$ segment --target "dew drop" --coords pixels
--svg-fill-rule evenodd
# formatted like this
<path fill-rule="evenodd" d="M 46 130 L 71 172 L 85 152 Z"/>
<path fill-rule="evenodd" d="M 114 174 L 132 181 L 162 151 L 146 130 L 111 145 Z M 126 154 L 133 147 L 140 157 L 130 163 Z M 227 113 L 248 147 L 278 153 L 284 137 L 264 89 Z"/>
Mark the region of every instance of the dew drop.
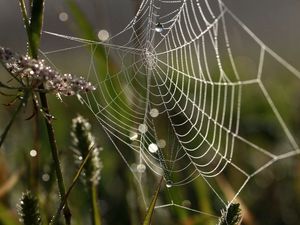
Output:
<path fill-rule="evenodd" d="M 77 158 L 81 161 L 84 159 L 82 158 L 84 157 L 80 156 Z"/>
<path fill-rule="evenodd" d="M 145 164 L 138 164 L 137 167 L 137 171 L 140 173 L 144 173 L 146 169 L 146 168 Z"/>
<path fill-rule="evenodd" d="M 155 31 L 159 33 L 161 33 L 163 30 L 163 25 L 162 27 L 161 23 L 158 22 L 155 27 Z"/>
<path fill-rule="evenodd" d="M 182 206 L 187 207 L 191 207 L 191 201 L 187 200 L 183 200 L 181 204 Z"/>
<path fill-rule="evenodd" d="M 59 20 L 63 22 L 66 22 L 67 21 L 69 17 L 67 13 L 66 12 L 62 12 L 60 13 L 59 14 Z"/>
<path fill-rule="evenodd" d="M 133 141 L 138 139 L 138 134 L 135 132 L 130 132 L 129 137 L 130 140 Z"/>
<path fill-rule="evenodd" d="M 154 118 L 158 117 L 159 114 L 159 110 L 155 108 L 152 108 L 149 113 L 152 118 Z"/>
<path fill-rule="evenodd" d="M 148 128 L 146 124 L 140 124 L 138 128 L 139 132 L 144 134 L 145 133 L 148 131 Z"/>
<path fill-rule="evenodd" d="M 173 182 L 170 180 L 169 179 L 166 183 L 166 187 L 169 188 L 171 188 L 173 186 Z"/>
<path fill-rule="evenodd" d="M 110 36 L 108 31 L 103 29 L 98 32 L 98 37 L 100 41 L 107 41 L 108 40 Z"/>
<path fill-rule="evenodd" d="M 159 148 L 165 148 L 166 146 L 166 141 L 163 139 L 161 139 L 157 141 L 157 144 Z"/>
<path fill-rule="evenodd" d="M 48 182 L 50 179 L 50 175 L 48 173 L 44 173 L 42 176 L 42 180 L 45 182 Z"/>
<path fill-rule="evenodd" d="M 36 157 L 37 155 L 37 151 L 33 149 L 30 151 L 30 156 L 32 157 Z"/>
<path fill-rule="evenodd" d="M 154 153 L 156 153 L 158 150 L 158 146 L 154 143 L 150 143 L 152 144 L 149 144 L 148 148 L 149 152 Z"/>

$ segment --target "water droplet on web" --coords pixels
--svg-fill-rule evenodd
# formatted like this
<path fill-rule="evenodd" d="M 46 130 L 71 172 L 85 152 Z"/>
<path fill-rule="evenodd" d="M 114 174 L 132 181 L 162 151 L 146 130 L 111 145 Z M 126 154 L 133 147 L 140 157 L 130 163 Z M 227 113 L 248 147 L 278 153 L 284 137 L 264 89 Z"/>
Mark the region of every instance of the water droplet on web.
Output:
<path fill-rule="evenodd" d="M 137 171 L 140 173 L 144 173 L 146 169 L 146 168 L 145 164 L 138 164 L 137 167 Z"/>
<path fill-rule="evenodd" d="M 166 186 L 167 188 L 171 188 L 173 185 L 173 181 L 169 180 L 166 182 Z"/>
<path fill-rule="evenodd" d="M 50 175 L 48 173 L 44 173 L 42 176 L 42 180 L 45 182 L 48 182 L 50 179 Z"/>
<path fill-rule="evenodd" d="M 32 157 L 36 157 L 37 155 L 37 151 L 33 149 L 30 151 L 30 156 Z"/>
<path fill-rule="evenodd" d="M 161 23 L 158 22 L 155 27 L 155 31 L 159 33 L 161 33 L 163 31 L 163 27 Z"/>
<path fill-rule="evenodd" d="M 152 108 L 149 113 L 151 117 L 155 118 L 158 117 L 159 113 L 159 110 L 155 108 Z"/>
<path fill-rule="evenodd" d="M 108 31 L 103 29 L 98 32 L 98 37 L 100 41 L 104 41 L 103 42 L 108 40 L 110 36 Z"/>
<path fill-rule="evenodd" d="M 67 13 L 66 12 L 62 12 L 60 13 L 59 14 L 59 20 L 63 22 L 66 22 L 67 21 L 69 17 Z"/>
<path fill-rule="evenodd" d="M 145 133 L 148 131 L 148 128 L 146 124 L 140 124 L 138 128 L 139 132 L 144 134 Z"/>
<path fill-rule="evenodd" d="M 149 152 L 154 153 L 156 153 L 158 150 L 158 146 L 154 143 L 150 143 L 152 144 L 149 144 L 148 148 Z"/>
<path fill-rule="evenodd" d="M 138 139 L 138 134 L 135 132 L 130 132 L 129 137 L 130 140 L 133 141 Z"/>
<path fill-rule="evenodd" d="M 163 148 L 166 147 L 166 141 L 163 139 L 161 139 L 157 141 L 157 144 L 159 148 Z"/>
<path fill-rule="evenodd" d="M 187 200 L 183 200 L 181 204 L 182 206 L 187 207 L 191 207 L 191 201 Z"/>

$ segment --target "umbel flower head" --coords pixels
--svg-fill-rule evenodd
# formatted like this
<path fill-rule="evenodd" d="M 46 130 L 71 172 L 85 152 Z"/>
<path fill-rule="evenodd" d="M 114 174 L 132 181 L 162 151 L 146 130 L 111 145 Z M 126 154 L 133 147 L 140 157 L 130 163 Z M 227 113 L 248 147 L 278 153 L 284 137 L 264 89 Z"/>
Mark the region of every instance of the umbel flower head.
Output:
<path fill-rule="evenodd" d="M 69 74 L 62 74 L 48 66 L 46 66 L 44 60 L 39 60 L 33 59 L 28 56 L 24 56 L 13 52 L 7 48 L 0 47 L 0 60 L 3 65 L 6 69 L 14 78 L 22 81 L 24 77 L 32 86 L 36 88 L 43 84 L 45 91 L 54 92 L 61 95 L 68 96 L 79 94 L 79 92 L 87 92 L 92 91 L 96 89 L 91 83 L 87 81 L 82 77 L 77 77 L 73 75 Z"/>

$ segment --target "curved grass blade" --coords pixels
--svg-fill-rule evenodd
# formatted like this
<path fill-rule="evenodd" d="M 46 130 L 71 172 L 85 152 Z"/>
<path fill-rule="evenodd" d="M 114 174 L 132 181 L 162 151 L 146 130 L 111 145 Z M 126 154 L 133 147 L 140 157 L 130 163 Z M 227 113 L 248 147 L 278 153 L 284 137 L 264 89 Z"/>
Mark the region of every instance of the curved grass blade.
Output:
<path fill-rule="evenodd" d="M 79 4 L 75 1 L 69 0 L 65 0 L 65 2 L 69 8 L 78 29 L 84 39 L 95 41 L 99 41 L 95 29 L 88 19 L 86 15 L 81 8 Z M 114 62 L 114 59 L 108 56 L 103 45 L 99 44 L 94 46 L 92 51 L 96 66 L 97 74 L 100 81 L 103 81 L 107 79 L 107 74 L 114 74 L 119 72 L 118 68 L 117 63 Z M 103 90 L 103 99 L 113 99 L 115 103 L 114 105 L 122 106 L 124 105 L 123 110 L 127 109 L 127 106 L 123 103 L 127 101 L 125 95 L 120 95 L 122 92 L 122 88 L 118 80 L 112 79 L 111 78 L 110 82 L 102 82 L 99 88 Z M 127 124 L 130 123 L 117 113 L 118 108 L 114 109 L 108 108 L 110 114 L 111 114 L 120 121 Z M 98 101 L 102 102 L 102 99 L 98 97 Z M 97 107 L 97 105 L 94 106 Z"/>

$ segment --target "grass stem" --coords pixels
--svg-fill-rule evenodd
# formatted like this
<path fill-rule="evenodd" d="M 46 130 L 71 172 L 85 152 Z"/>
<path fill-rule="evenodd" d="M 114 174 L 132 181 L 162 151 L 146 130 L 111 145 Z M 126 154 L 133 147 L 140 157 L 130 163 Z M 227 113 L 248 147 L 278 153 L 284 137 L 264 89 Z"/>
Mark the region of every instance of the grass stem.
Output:
<path fill-rule="evenodd" d="M 67 202 L 67 200 L 71 191 L 75 185 L 78 179 L 79 179 L 82 172 L 84 168 L 84 167 L 88 160 L 90 156 L 90 155 L 95 148 L 93 146 L 89 151 L 88 153 L 81 164 L 78 170 L 73 179 L 71 184 L 66 193 L 62 198 L 60 205 L 56 212 L 56 213 L 53 217 L 50 223 L 50 225 L 54 225 L 56 223 L 59 216 L 62 210 L 65 209 Z"/>
<path fill-rule="evenodd" d="M 0 138 L 0 147 L 1 147 L 8 133 L 8 132 L 10 129 L 17 115 L 20 111 L 24 104 L 27 100 L 28 96 L 28 94 L 25 94 L 23 97 L 22 101 L 19 104 L 17 108 L 13 114 L 8 124 L 5 129 Z"/>
<path fill-rule="evenodd" d="M 30 21 L 29 21 L 24 0 L 20 0 L 20 4 L 24 22 L 28 37 L 30 54 L 33 58 L 38 59 L 38 52 L 40 44 L 41 33 L 43 24 L 44 11 L 44 7 L 45 1 L 43 0 L 32 0 L 30 6 L 31 4 L 31 17 Z M 42 108 L 46 114 L 45 119 L 46 126 L 52 155 L 53 161 L 55 165 L 55 169 L 57 178 L 58 186 L 61 198 L 61 203 L 65 195 L 66 194 L 62 172 L 59 159 L 57 145 L 51 118 L 46 93 L 39 93 Z M 66 202 L 63 210 L 66 224 L 69 225 L 71 224 L 71 214 L 67 203 Z M 43 84 L 38 88 L 44 89 Z"/>
<path fill-rule="evenodd" d="M 89 194 L 90 196 L 91 211 L 91 215 L 92 225 L 101 225 L 101 221 L 100 210 L 98 206 L 97 199 L 98 198 L 97 193 L 97 186 L 90 182 L 89 186 L 90 186 Z"/>

